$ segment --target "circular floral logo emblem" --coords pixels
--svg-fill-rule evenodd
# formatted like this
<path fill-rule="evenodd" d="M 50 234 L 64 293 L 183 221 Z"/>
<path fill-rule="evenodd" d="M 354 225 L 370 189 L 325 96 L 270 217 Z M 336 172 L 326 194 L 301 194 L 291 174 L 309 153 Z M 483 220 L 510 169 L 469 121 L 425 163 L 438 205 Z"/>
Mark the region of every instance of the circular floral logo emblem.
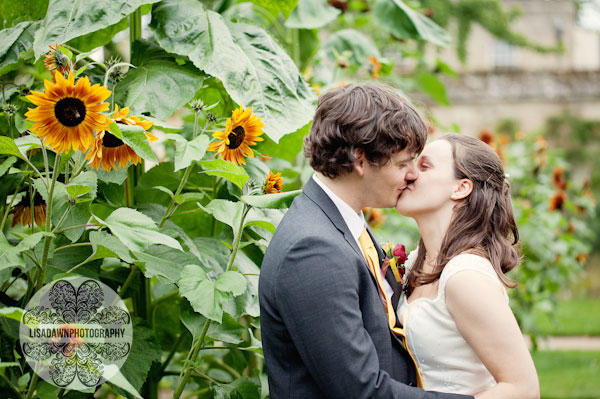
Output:
<path fill-rule="evenodd" d="M 71 390 L 85 390 L 100 384 L 117 374 L 127 358 L 130 351 L 133 331 L 130 314 L 120 297 L 109 287 L 99 281 L 84 277 L 61 278 L 44 286 L 28 303 L 20 323 L 20 345 L 27 361 L 35 373 L 51 384 Z"/>

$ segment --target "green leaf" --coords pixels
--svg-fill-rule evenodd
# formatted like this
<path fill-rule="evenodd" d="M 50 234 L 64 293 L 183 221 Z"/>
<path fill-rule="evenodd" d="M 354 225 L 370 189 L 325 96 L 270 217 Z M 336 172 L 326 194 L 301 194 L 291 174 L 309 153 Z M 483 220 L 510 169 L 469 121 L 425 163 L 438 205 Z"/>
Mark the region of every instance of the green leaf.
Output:
<path fill-rule="evenodd" d="M 281 12 L 287 17 L 297 5 L 297 4 L 302 3 L 298 0 L 251 0 L 253 3 L 258 5 L 269 10 L 276 16 Z"/>
<path fill-rule="evenodd" d="M 220 291 L 230 293 L 234 296 L 238 296 L 245 292 L 247 286 L 247 282 L 245 277 L 241 273 L 234 271 L 227 271 L 220 275 L 215 283 L 215 288 Z"/>
<path fill-rule="evenodd" d="M 131 208 L 119 208 L 111 213 L 105 222 L 97 216 L 93 215 L 101 225 L 108 227 L 115 236 L 132 251 L 142 252 L 151 244 L 162 244 L 176 249 L 183 250 L 178 241 L 167 235 L 160 233 L 153 220 L 147 216 Z"/>
<path fill-rule="evenodd" d="M 171 56 L 154 44 L 143 40 L 137 40 L 133 45 L 134 56 L 138 59 L 131 61 L 138 67 L 129 70 L 115 88 L 115 103 L 130 107 L 133 114 L 149 113 L 160 119 L 165 119 L 171 116 L 174 112 L 192 99 L 203 83 L 204 77 L 197 69 L 190 65 L 178 65 Z"/>
<path fill-rule="evenodd" d="M 340 10 L 329 5 L 326 0 L 301 0 L 285 22 L 285 26 L 289 28 L 304 29 L 319 29 L 337 18 L 341 11 Z"/>
<path fill-rule="evenodd" d="M 194 161 L 198 161 L 202 159 L 209 144 L 209 138 L 205 135 L 201 135 L 188 142 L 187 140 L 179 140 L 176 145 L 175 162 L 174 160 L 175 167 L 174 171 L 177 171 L 187 167 Z"/>
<path fill-rule="evenodd" d="M 120 369 L 120 373 L 123 377 L 123 380 L 111 378 L 110 382 L 124 389 L 128 392 L 136 395 L 136 390 L 140 390 L 143 384 L 147 379 L 151 366 L 153 362 L 160 362 L 162 353 L 160 343 L 152 329 L 142 323 L 142 320 L 138 318 L 133 318 L 133 338 L 130 352 L 126 361 Z M 133 389 L 133 391 L 123 382 L 128 382 Z M 137 394 L 137 397 L 142 397 Z"/>
<path fill-rule="evenodd" d="M 160 0 L 112 0 L 108 2 L 103 2 L 84 0 L 73 0 L 69 1 L 59 0 L 50 0 L 46 17 L 36 35 L 33 47 L 36 59 L 47 51 L 49 45 L 56 42 L 63 43 L 80 36 L 103 29 L 108 26 L 116 24 L 144 4 L 152 4 Z"/>
<path fill-rule="evenodd" d="M 230 226 L 235 232 L 239 226 L 244 206 L 242 202 L 236 202 L 220 199 L 213 199 L 204 209 L 213 216 L 217 220 Z"/>
<path fill-rule="evenodd" d="M 200 266 L 194 265 L 186 265 L 181 272 L 179 283 L 178 282 L 180 294 L 188 299 L 194 310 L 207 318 L 221 323 L 223 313 L 222 302 L 229 297 L 221 291 L 216 289 L 214 282 L 209 279 L 206 273 Z"/>
<path fill-rule="evenodd" d="M 20 322 L 21 321 L 24 310 L 20 308 L 14 307 L 3 307 L 5 308 L 0 308 L 0 317 L 4 317 L 12 319 Z"/>
<path fill-rule="evenodd" d="M 18 159 L 12 156 L 4 160 L 0 165 L 0 177 L 4 175 L 9 169 L 17 160 Z"/>
<path fill-rule="evenodd" d="M 141 126 L 113 123 L 108 127 L 111 134 L 120 139 L 134 150 L 141 158 L 154 162 L 158 162 L 156 156 L 152 150 L 149 140 Z"/>
<path fill-rule="evenodd" d="M 199 262 L 197 258 L 189 252 L 184 252 L 160 245 L 154 245 L 142 252 L 135 252 L 134 254 L 138 260 L 135 262 L 142 270 L 146 278 L 151 278 L 157 276 L 165 279 L 172 283 L 176 283 L 179 279 L 183 265 L 195 262 Z"/>
<path fill-rule="evenodd" d="M 356 30 L 352 29 L 343 29 L 331 35 L 323 47 L 324 50 L 330 60 L 336 61 L 336 53 L 341 54 L 348 51 L 353 54 L 349 59 L 349 63 L 354 66 L 361 66 L 367 64 L 369 55 L 380 59 L 380 52 L 371 38 Z"/>
<path fill-rule="evenodd" d="M 22 156 L 21 157 L 23 160 L 26 156 L 26 152 L 31 149 L 41 148 L 41 142 L 39 138 L 31 134 L 28 134 L 24 136 L 14 139 L 15 144 L 18 148 L 19 151 Z"/>
<path fill-rule="evenodd" d="M 249 205 L 254 207 L 261 208 L 282 209 L 289 208 L 295 197 L 300 194 L 303 190 L 296 190 L 287 192 L 251 196 L 247 195 L 242 196 L 242 201 Z"/>
<path fill-rule="evenodd" d="M 39 28 L 39 23 L 31 22 L 22 22 L 12 28 L 3 30 L 0 31 L 0 75 L 5 73 L 15 68 L 20 56 L 32 46 L 34 33 Z"/>
<path fill-rule="evenodd" d="M 117 23 L 106 27 L 100 30 L 86 34 L 86 35 L 75 38 L 68 43 L 71 46 L 81 51 L 86 52 L 109 43 L 110 43 L 115 35 L 116 34 L 128 28 L 129 25 L 126 17 Z"/>
<path fill-rule="evenodd" d="M 105 231 L 91 231 L 89 237 L 93 249 L 93 253 L 89 260 L 108 258 L 106 257 L 112 257 L 121 259 L 129 263 L 133 263 L 134 259 L 130 254 L 129 249 L 116 237 Z"/>
<path fill-rule="evenodd" d="M 434 74 L 424 73 L 425 74 L 420 74 L 416 77 L 416 81 L 418 85 L 421 89 L 432 97 L 437 102 L 445 105 L 449 105 L 449 101 L 446 94 L 446 89 L 444 85 Z"/>
<path fill-rule="evenodd" d="M 401 0 L 377 0 L 374 7 L 374 11 L 380 27 L 389 32 L 397 38 L 403 38 L 422 39 L 442 47 L 449 47 L 450 43 L 450 38 L 449 34 L 432 20 L 409 7 Z"/>
<path fill-rule="evenodd" d="M 97 178 L 96 173 L 89 171 L 81 173 L 69 182 L 66 186 L 67 191 L 72 198 L 78 197 L 78 196 L 89 193 L 88 197 L 92 199 L 96 198 L 97 192 Z"/>
<path fill-rule="evenodd" d="M 48 5 L 48 0 L 28 0 L 24 1 L 4 0 L 0 0 L 0 29 L 6 29 L 24 21 L 36 21 L 43 18 L 46 13 Z"/>
<path fill-rule="evenodd" d="M 283 159 L 289 162 L 293 162 L 294 160 L 302 150 L 303 146 L 304 137 L 309 134 L 311 123 L 310 123 L 293 133 L 288 134 L 282 137 L 278 143 L 276 143 L 267 137 L 266 139 L 257 146 L 257 151 L 267 154 L 268 156 Z"/>
<path fill-rule="evenodd" d="M 253 108 L 265 125 L 264 132 L 276 142 L 285 134 L 295 131 L 306 124 L 310 120 L 314 110 L 313 104 L 314 94 L 303 80 L 294 63 L 290 58 L 265 31 L 255 26 L 224 21 L 218 13 L 204 9 L 201 3 L 194 0 L 165 0 L 154 8 L 151 26 L 160 45 L 170 52 L 189 57 L 193 64 L 207 73 L 220 79 L 228 93 L 236 103 Z"/>
<path fill-rule="evenodd" d="M 259 399 L 261 398 L 259 386 L 255 382 L 250 379 L 245 377 L 241 377 L 229 384 L 222 384 L 214 386 L 214 399 L 227 399 L 231 398 L 242 399 Z"/>
<path fill-rule="evenodd" d="M 108 183 L 114 183 L 119 185 L 123 183 L 127 177 L 127 168 L 122 168 L 114 169 L 109 172 L 106 171 L 101 168 L 95 171 L 95 172 L 99 180 Z"/>
<path fill-rule="evenodd" d="M 174 198 L 174 193 L 169 189 L 163 186 L 154 186 L 153 188 L 161 191 L 167 194 L 170 198 Z"/>
<path fill-rule="evenodd" d="M 248 328 L 242 325 L 231 316 L 225 313 L 223 316 L 221 324 L 212 322 L 206 334 L 209 338 L 220 341 L 232 344 L 240 344 L 243 340 L 241 335 L 248 331 Z M 186 328 L 194 335 L 201 335 L 204 326 L 207 319 L 201 315 L 194 312 L 192 308 L 186 303 L 181 306 L 182 310 L 180 314 L 180 319 Z"/>
<path fill-rule="evenodd" d="M 4 136 L 0 136 L 0 154 L 8 155 L 12 155 L 17 157 L 21 159 L 25 159 L 19 150 L 14 140 L 9 137 Z"/>
<path fill-rule="evenodd" d="M 214 160 L 206 160 L 199 162 L 201 166 L 205 168 L 204 173 L 213 176 L 223 177 L 240 188 L 243 188 L 249 177 L 243 167 L 234 164 L 234 163 L 220 159 L 216 159 Z"/>

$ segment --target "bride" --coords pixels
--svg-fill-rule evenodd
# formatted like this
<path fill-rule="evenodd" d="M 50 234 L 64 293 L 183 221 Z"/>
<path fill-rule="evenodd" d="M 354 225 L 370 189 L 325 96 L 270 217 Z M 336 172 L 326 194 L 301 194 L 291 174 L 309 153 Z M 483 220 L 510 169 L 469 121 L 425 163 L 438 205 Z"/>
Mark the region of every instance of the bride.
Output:
<path fill-rule="evenodd" d="M 450 134 L 428 144 L 416 161 L 419 176 L 400 197 L 396 206 L 397 211 L 416 220 L 421 236 L 418 250 L 412 252 L 407 261 L 407 288 L 398 308 L 398 316 L 404 327 L 409 348 L 415 357 L 426 389 L 475 395 L 477 399 L 539 398 L 539 385 L 536 370 L 517 323 L 509 306 L 506 288 L 517 285 L 504 275 L 521 261 L 516 248 L 518 233 L 513 216 L 509 185 L 504 174 L 502 163 L 497 155 L 489 146 L 477 139 L 462 135 Z"/>

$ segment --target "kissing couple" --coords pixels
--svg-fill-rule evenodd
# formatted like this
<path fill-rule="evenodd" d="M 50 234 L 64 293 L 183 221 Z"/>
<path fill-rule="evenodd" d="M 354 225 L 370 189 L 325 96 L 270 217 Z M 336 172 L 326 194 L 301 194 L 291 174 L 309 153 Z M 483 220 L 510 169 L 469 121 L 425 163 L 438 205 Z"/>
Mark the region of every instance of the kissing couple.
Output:
<path fill-rule="evenodd" d="M 304 153 L 315 171 L 280 223 L 264 256 L 259 283 L 261 333 L 271 399 L 370 398 L 432 399 L 437 398 L 517 399 L 539 398 L 539 385 L 536 370 L 508 301 L 506 289 L 517 285 L 505 275 L 521 261 L 517 247 L 518 233 L 513 214 L 509 185 L 499 156 L 486 144 L 472 137 L 451 133 L 427 144 L 427 127 L 410 103 L 386 86 L 371 83 L 342 86 L 320 96 L 310 133 L 305 140 Z M 404 288 L 384 261 L 385 256 L 361 214 L 364 207 L 391 208 L 416 221 L 421 237 L 418 247 L 408 256 Z"/>

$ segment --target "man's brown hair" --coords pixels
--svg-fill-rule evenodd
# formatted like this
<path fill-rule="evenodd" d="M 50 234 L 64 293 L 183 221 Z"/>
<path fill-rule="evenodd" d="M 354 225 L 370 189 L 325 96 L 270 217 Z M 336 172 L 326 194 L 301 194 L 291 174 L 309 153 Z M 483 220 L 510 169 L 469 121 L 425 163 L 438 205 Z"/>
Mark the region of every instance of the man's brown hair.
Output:
<path fill-rule="evenodd" d="M 406 150 L 412 153 L 421 153 L 427 138 L 427 127 L 413 106 L 390 87 L 374 83 L 348 85 L 325 92 L 319 100 L 310 133 L 304 140 L 304 155 L 310 160 L 310 164 L 314 170 L 332 178 L 352 172 L 355 160 L 354 153 L 355 149 L 362 149 L 368 162 L 374 165 L 381 166 L 385 165 L 395 153 Z"/>

